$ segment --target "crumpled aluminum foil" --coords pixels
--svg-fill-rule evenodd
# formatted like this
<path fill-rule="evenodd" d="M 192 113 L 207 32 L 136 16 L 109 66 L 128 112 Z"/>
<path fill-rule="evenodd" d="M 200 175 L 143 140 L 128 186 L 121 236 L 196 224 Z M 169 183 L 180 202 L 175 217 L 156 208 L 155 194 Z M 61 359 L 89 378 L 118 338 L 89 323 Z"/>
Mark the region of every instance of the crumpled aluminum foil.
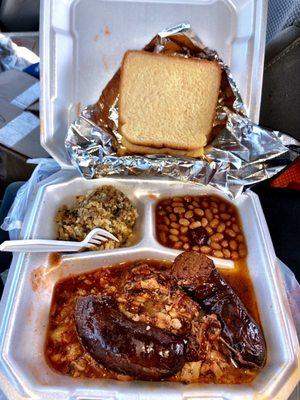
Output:
<path fill-rule="evenodd" d="M 70 127 L 65 142 L 66 149 L 73 163 L 86 178 L 95 178 L 112 175 L 149 177 L 160 176 L 217 187 L 231 197 L 237 197 L 246 185 L 250 185 L 271 177 L 278 172 L 297 157 L 297 150 L 300 143 L 288 136 L 282 133 L 265 129 L 251 122 L 246 115 L 245 108 L 237 87 L 228 66 L 223 63 L 216 52 L 204 46 L 200 39 L 195 35 L 188 24 L 181 24 L 157 34 L 143 50 L 178 56 L 203 58 L 216 61 L 222 66 L 222 78 L 221 87 L 212 134 L 213 140 L 206 149 L 204 159 L 196 159 L 163 155 L 126 155 L 121 143 L 121 136 L 118 130 L 118 120 L 119 70 L 103 91 L 99 100 L 95 105 L 87 107 Z"/>

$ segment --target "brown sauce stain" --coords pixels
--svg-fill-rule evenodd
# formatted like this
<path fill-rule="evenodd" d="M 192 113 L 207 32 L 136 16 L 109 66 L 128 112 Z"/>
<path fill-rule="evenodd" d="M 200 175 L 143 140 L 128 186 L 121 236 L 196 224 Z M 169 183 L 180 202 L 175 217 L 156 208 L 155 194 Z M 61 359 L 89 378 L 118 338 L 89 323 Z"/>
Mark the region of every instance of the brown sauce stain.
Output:
<path fill-rule="evenodd" d="M 153 194 L 148 194 L 149 201 L 150 200 L 155 200 L 159 197 L 157 195 Z"/>
<path fill-rule="evenodd" d="M 94 41 L 96 42 L 100 39 L 100 35 L 98 34 L 97 33 L 94 37 Z"/>
<path fill-rule="evenodd" d="M 105 36 L 109 36 L 111 33 L 111 32 L 108 26 L 106 25 L 105 24 L 104 30 L 104 34 Z"/>
<path fill-rule="evenodd" d="M 47 386 L 49 385 L 50 381 L 48 377 L 48 373 L 44 371 L 43 372 L 42 366 L 40 369 L 39 366 L 34 365 L 30 365 L 28 369 L 30 370 L 32 374 L 37 380 L 40 385 Z"/>
<path fill-rule="evenodd" d="M 61 259 L 61 254 L 59 253 L 51 253 L 49 256 L 48 262 L 49 262 L 50 267 L 55 267 L 59 265 L 60 265 L 61 261 L 62 257 Z"/>
<path fill-rule="evenodd" d="M 80 116 L 81 112 L 81 102 L 77 102 L 79 103 L 76 103 L 75 108 L 77 117 L 78 116 Z"/>
<path fill-rule="evenodd" d="M 32 322 L 33 310 L 33 304 L 30 304 L 29 308 L 28 306 L 27 315 L 27 319 L 30 324 Z"/>
<path fill-rule="evenodd" d="M 31 282 L 32 290 L 35 292 L 41 291 L 43 289 L 47 286 L 46 278 L 45 273 L 46 269 L 44 266 L 40 266 L 32 271 L 31 274 Z"/>

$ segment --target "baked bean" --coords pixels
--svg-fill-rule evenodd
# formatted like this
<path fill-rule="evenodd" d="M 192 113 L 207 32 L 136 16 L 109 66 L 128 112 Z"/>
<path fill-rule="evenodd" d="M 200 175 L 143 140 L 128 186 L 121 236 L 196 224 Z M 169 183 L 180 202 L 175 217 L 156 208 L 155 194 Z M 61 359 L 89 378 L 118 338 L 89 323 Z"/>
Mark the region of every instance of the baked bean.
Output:
<path fill-rule="evenodd" d="M 188 227 L 186 226 L 181 226 L 180 229 L 181 234 L 182 233 L 186 233 L 188 231 Z"/>
<path fill-rule="evenodd" d="M 170 220 L 172 221 L 176 221 L 177 219 L 176 215 L 172 213 L 169 215 Z"/>
<path fill-rule="evenodd" d="M 230 240 L 229 242 L 229 246 L 232 250 L 236 250 L 238 247 L 237 242 L 234 240 Z"/>
<path fill-rule="evenodd" d="M 204 208 L 208 208 L 209 207 L 209 203 L 207 201 L 203 201 L 202 204 L 202 205 Z"/>
<path fill-rule="evenodd" d="M 196 221 L 192 222 L 189 226 L 190 229 L 194 229 L 200 227 L 202 223 L 199 221 Z"/>
<path fill-rule="evenodd" d="M 214 234 L 210 237 L 211 241 L 216 242 L 217 242 L 221 241 L 224 237 L 225 236 L 221 233 L 216 233 Z"/>
<path fill-rule="evenodd" d="M 184 218 L 180 218 L 179 220 L 179 224 L 183 226 L 187 226 L 191 223 L 186 219 Z"/>
<path fill-rule="evenodd" d="M 174 222 L 173 221 L 170 225 L 171 227 L 176 229 L 180 228 L 180 225 L 178 223 Z"/>
<path fill-rule="evenodd" d="M 217 228 L 217 232 L 222 233 L 226 228 L 225 224 L 222 222 L 220 223 L 219 224 Z"/>
<path fill-rule="evenodd" d="M 212 207 L 218 208 L 218 206 L 216 202 L 212 201 L 211 204 Z"/>
<path fill-rule="evenodd" d="M 175 207 L 183 207 L 183 203 L 179 202 L 173 202 L 172 205 L 173 209 Z"/>
<path fill-rule="evenodd" d="M 175 242 L 179 241 L 178 237 L 174 235 L 169 235 L 169 239 L 173 242 Z"/>
<path fill-rule="evenodd" d="M 224 256 L 226 259 L 230 259 L 231 255 L 231 252 L 227 249 L 225 249 L 221 250 L 223 251 Z"/>
<path fill-rule="evenodd" d="M 166 243 L 167 239 L 166 234 L 165 232 L 161 232 L 159 235 L 160 241 L 164 244 Z"/>
<path fill-rule="evenodd" d="M 193 200 L 192 205 L 197 208 L 198 206 L 199 208 L 199 203 L 195 201 L 194 202 Z"/>
<path fill-rule="evenodd" d="M 213 219 L 213 214 L 210 209 L 206 209 L 204 213 L 205 213 L 205 215 L 209 222 L 210 221 Z"/>
<path fill-rule="evenodd" d="M 227 228 L 228 227 L 231 225 L 231 221 L 227 221 L 226 224 Z"/>
<path fill-rule="evenodd" d="M 182 207 L 174 207 L 174 213 L 179 214 L 181 214 L 185 212 L 185 209 Z"/>
<path fill-rule="evenodd" d="M 203 254 L 207 254 L 211 253 L 212 249 L 208 246 L 202 246 L 201 245 L 200 250 Z"/>
<path fill-rule="evenodd" d="M 211 242 L 210 247 L 215 250 L 221 250 L 222 248 L 220 244 L 216 242 Z"/>
<path fill-rule="evenodd" d="M 229 245 L 227 240 L 222 240 L 221 243 L 222 247 L 227 248 L 228 246 Z"/>
<path fill-rule="evenodd" d="M 192 199 L 191 196 L 184 196 L 184 200 L 189 203 L 189 201 L 190 203 Z"/>
<path fill-rule="evenodd" d="M 226 213 L 221 213 L 220 216 L 222 220 L 226 221 L 230 219 L 230 214 Z"/>
<path fill-rule="evenodd" d="M 193 245 L 192 250 L 197 251 L 199 251 L 199 246 L 194 246 Z"/>
<path fill-rule="evenodd" d="M 204 215 L 204 211 L 203 210 L 199 208 L 195 208 L 194 213 L 198 216 L 203 216 Z"/>
<path fill-rule="evenodd" d="M 233 238 L 236 237 L 236 232 L 231 229 L 226 229 L 226 231 L 224 232 L 228 233 L 226 234 Z"/>
<path fill-rule="evenodd" d="M 163 219 L 165 224 L 168 225 L 170 224 L 170 220 L 166 215 Z"/>
<path fill-rule="evenodd" d="M 157 213 L 161 216 L 167 215 L 166 214 L 166 212 L 164 211 L 160 211 Z"/>
<path fill-rule="evenodd" d="M 182 201 L 182 198 L 178 196 L 176 197 L 174 197 L 173 200 L 174 201 L 178 202 L 176 201 Z"/>
<path fill-rule="evenodd" d="M 190 246 L 188 243 L 184 243 L 183 248 L 185 250 L 189 250 Z"/>
<path fill-rule="evenodd" d="M 235 251 L 234 250 L 231 254 L 231 259 L 234 260 L 238 260 L 239 258 L 239 254 Z"/>
<path fill-rule="evenodd" d="M 167 211 L 171 213 L 173 210 L 171 206 L 167 206 L 166 209 Z"/>
<path fill-rule="evenodd" d="M 226 211 L 226 205 L 223 203 L 221 203 L 219 209 L 220 207 L 220 211 L 222 212 Z"/>
<path fill-rule="evenodd" d="M 183 243 L 180 241 L 179 241 L 175 243 L 174 246 L 175 249 L 179 249 L 182 248 Z"/>
<path fill-rule="evenodd" d="M 240 231 L 239 226 L 237 224 L 233 224 L 232 227 L 233 230 L 237 233 L 241 232 Z"/>
<path fill-rule="evenodd" d="M 194 214 L 192 210 L 190 210 L 186 212 L 184 216 L 185 216 L 185 218 L 189 219 L 193 217 Z"/>
<path fill-rule="evenodd" d="M 244 240 L 244 238 L 242 234 L 238 234 L 240 235 L 237 235 L 236 240 L 240 242 L 243 242 Z"/>
<path fill-rule="evenodd" d="M 201 220 L 201 224 L 204 228 L 205 227 L 208 225 L 208 220 L 207 219 L 203 217 Z"/>
<path fill-rule="evenodd" d="M 213 229 L 210 227 L 208 226 L 205 228 L 209 235 L 212 235 L 213 233 Z"/>
<path fill-rule="evenodd" d="M 210 226 L 213 228 L 217 227 L 219 223 L 218 219 L 214 218 L 210 223 Z"/>
<path fill-rule="evenodd" d="M 171 230 L 170 228 L 170 233 L 174 235 L 179 235 L 179 230 L 174 228 L 172 228 Z"/>
<path fill-rule="evenodd" d="M 214 214 L 218 214 L 219 210 L 216 208 L 212 208 L 212 213 Z"/>
<path fill-rule="evenodd" d="M 220 250 L 213 250 L 213 256 L 217 257 L 218 258 L 224 258 L 223 252 Z"/>
<path fill-rule="evenodd" d="M 163 224 L 160 224 L 158 227 L 159 230 L 164 232 L 168 232 L 169 230 L 167 226 Z"/>
<path fill-rule="evenodd" d="M 193 210 L 194 208 L 194 206 L 190 204 L 189 206 L 188 204 L 188 209 Z"/>
<path fill-rule="evenodd" d="M 184 243 L 190 242 L 188 241 L 190 240 L 186 237 L 188 236 L 182 235 L 178 237 L 180 238 L 179 239 Z"/>

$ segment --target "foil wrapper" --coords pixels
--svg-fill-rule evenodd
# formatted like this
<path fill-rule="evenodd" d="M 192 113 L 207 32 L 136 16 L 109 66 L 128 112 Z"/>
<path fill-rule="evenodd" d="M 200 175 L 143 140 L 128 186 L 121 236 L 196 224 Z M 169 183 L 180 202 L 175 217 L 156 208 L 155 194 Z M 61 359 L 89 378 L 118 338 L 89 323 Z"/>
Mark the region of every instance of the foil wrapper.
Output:
<path fill-rule="evenodd" d="M 288 136 L 280 132 L 267 130 L 253 123 L 247 116 L 241 96 L 228 66 L 221 60 L 216 51 L 207 48 L 193 32 L 188 24 L 181 24 L 157 34 L 143 50 L 147 51 L 167 54 L 171 56 L 192 57 L 217 61 L 222 67 L 222 78 L 215 119 L 210 138 L 210 144 L 206 147 L 204 156 L 200 159 L 159 155 L 147 155 L 127 154 L 121 143 L 121 136 L 118 130 L 118 106 L 120 71 L 119 69 L 104 89 L 97 103 L 86 108 L 70 127 L 65 142 L 65 146 L 72 162 L 86 178 L 97 178 L 110 175 L 152 177 L 166 177 L 216 187 L 231 197 L 237 197 L 246 185 L 251 185 L 273 176 L 296 158 L 300 143 Z"/>

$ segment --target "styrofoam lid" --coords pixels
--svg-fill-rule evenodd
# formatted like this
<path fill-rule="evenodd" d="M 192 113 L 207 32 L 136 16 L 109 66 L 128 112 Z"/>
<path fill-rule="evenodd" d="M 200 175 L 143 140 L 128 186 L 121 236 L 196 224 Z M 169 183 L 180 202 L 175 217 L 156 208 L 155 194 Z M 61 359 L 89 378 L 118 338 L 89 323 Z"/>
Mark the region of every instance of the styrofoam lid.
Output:
<path fill-rule="evenodd" d="M 142 49 L 157 32 L 182 22 L 189 22 L 192 28 L 208 46 L 217 50 L 223 59 L 230 67 L 239 87 L 250 117 L 257 123 L 259 113 L 264 51 L 266 18 L 266 2 L 262 0 L 218 0 L 214 1 L 200 0 L 175 0 L 165 1 L 125 0 L 118 1 L 104 0 L 71 0 L 67 2 L 53 0 L 50 8 L 46 1 L 41 10 L 41 59 L 42 75 L 41 84 L 42 88 L 41 103 L 41 143 L 51 156 L 65 168 L 70 168 L 70 162 L 64 148 L 64 140 L 69 125 L 76 117 L 84 106 L 94 103 L 99 97 L 103 89 L 120 65 L 124 52 L 129 49 Z"/>

